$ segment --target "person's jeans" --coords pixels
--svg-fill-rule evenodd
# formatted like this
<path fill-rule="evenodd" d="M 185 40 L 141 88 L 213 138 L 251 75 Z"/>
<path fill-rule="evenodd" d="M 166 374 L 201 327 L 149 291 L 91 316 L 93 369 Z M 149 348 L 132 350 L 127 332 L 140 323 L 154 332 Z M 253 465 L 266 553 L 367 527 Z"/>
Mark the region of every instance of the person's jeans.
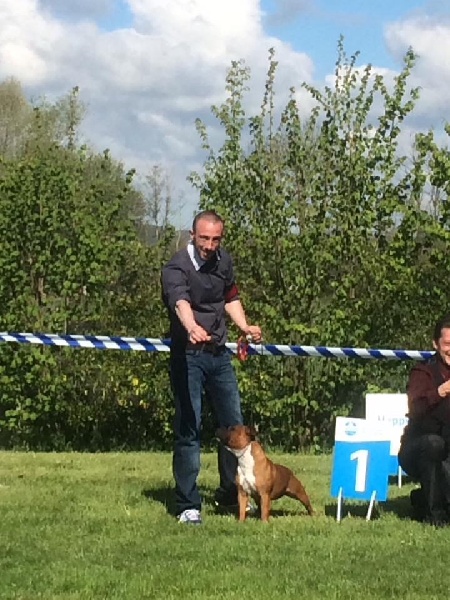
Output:
<path fill-rule="evenodd" d="M 402 441 L 398 457 L 401 468 L 411 477 L 420 482 L 422 488 L 428 515 L 431 519 L 439 520 L 450 517 L 448 511 L 450 504 L 450 462 L 448 442 L 441 436 L 434 434 L 425 434 Z"/>
<path fill-rule="evenodd" d="M 201 509 L 201 500 L 197 485 L 197 479 L 200 469 L 200 436 L 202 401 L 202 394 L 204 390 L 213 407 L 218 426 L 225 427 L 242 423 L 240 398 L 237 381 L 230 354 L 225 349 L 216 355 L 199 350 L 189 350 L 184 354 L 172 354 L 170 360 L 171 381 L 175 404 L 173 470 L 175 482 L 176 515 L 189 508 Z M 235 456 L 219 445 L 219 473 L 221 490 L 236 494 L 235 479 L 237 464 Z"/>

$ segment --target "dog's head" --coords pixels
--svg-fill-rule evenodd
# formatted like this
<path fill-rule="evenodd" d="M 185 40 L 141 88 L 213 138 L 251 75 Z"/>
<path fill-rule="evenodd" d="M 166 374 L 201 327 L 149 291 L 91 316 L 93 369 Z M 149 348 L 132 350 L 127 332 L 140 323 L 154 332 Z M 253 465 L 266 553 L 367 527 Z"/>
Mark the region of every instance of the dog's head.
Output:
<path fill-rule="evenodd" d="M 227 428 L 224 427 L 217 430 L 216 435 L 221 442 L 230 449 L 237 450 L 245 448 L 250 442 L 256 438 L 256 430 L 252 427 L 241 425 L 235 425 Z"/>

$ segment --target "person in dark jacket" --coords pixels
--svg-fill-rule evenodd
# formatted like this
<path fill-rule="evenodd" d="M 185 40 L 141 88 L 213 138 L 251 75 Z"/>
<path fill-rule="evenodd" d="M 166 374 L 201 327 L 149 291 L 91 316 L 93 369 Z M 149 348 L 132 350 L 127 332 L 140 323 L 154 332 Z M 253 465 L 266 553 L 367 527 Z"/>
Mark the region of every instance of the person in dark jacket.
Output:
<path fill-rule="evenodd" d="M 409 421 L 404 431 L 399 452 L 399 462 L 403 470 L 413 479 L 420 482 L 421 488 L 411 492 L 411 501 L 416 511 L 416 518 L 438 526 L 449 524 L 450 518 L 450 313 L 437 320 L 433 336 L 433 343 L 436 353 L 428 362 L 415 364 L 410 373 L 407 388 Z"/>
<path fill-rule="evenodd" d="M 175 405 L 173 470 L 175 485 L 176 512 L 180 522 L 197 524 L 201 523 L 201 500 L 196 481 L 200 470 L 200 438 L 202 393 L 205 391 L 214 408 L 218 427 L 227 427 L 242 423 L 241 405 L 236 376 L 226 347 L 227 333 L 226 316 L 230 318 L 244 335 L 256 343 L 261 342 L 262 336 L 260 326 L 248 324 L 235 280 L 232 260 L 229 254 L 220 247 L 224 230 L 224 220 L 214 211 L 203 211 L 194 218 L 189 245 L 175 254 L 162 270 L 162 282 L 163 300 L 169 312 L 171 345 L 170 350 L 170 376 Z M 237 463 L 235 456 L 220 445 L 218 454 L 220 484 L 215 496 L 216 503 L 222 506 L 237 505 L 237 492 L 235 482 Z"/>

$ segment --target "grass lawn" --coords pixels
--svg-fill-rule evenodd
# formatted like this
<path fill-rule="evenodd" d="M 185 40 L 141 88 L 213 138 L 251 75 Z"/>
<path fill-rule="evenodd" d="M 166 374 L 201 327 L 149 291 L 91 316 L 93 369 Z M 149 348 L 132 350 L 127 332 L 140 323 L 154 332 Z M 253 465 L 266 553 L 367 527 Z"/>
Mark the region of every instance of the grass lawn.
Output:
<path fill-rule="evenodd" d="M 276 461 L 289 465 L 303 481 L 317 512 L 317 517 L 309 518 L 300 503 L 285 497 L 275 503 L 271 523 L 263 524 L 254 518 L 241 525 L 231 516 L 215 515 L 211 497 L 217 483 L 216 455 L 203 454 L 201 480 L 204 499 L 204 524 L 199 527 L 178 524 L 169 513 L 171 498 L 171 455 L 162 453 L 61 454 L 0 452 L 0 599 L 7 599 L 180 599 L 271 599 L 284 598 L 364 600 L 390 598 L 426 599 L 449 598 L 450 574 L 444 574 L 450 543 L 450 528 L 437 530 L 408 519 L 410 483 L 399 489 L 395 484 L 390 487 L 390 501 L 379 506 L 379 518 L 367 523 L 364 517 L 367 505 L 346 506 L 353 515 L 336 524 L 335 501 L 329 496 L 331 456 L 271 455 Z"/>

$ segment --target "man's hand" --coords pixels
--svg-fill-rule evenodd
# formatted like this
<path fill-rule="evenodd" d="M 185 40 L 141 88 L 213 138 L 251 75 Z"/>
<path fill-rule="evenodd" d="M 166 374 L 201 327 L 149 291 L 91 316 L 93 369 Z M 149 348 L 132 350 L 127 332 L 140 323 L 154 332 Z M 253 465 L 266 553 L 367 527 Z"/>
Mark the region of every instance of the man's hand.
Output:
<path fill-rule="evenodd" d="M 189 343 L 190 342 L 194 344 L 208 342 L 211 340 L 211 336 L 199 325 L 195 321 L 194 315 L 190 304 L 185 298 L 177 301 L 175 308 L 175 311 L 180 321 L 187 331 Z"/>
<path fill-rule="evenodd" d="M 261 329 L 259 326 L 255 325 L 250 325 L 245 328 L 244 333 L 247 337 L 248 338 L 250 337 L 249 341 L 253 343 L 260 343 L 262 340 L 262 334 Z"/>
<path fill-rule="evenodd" d="M 188 333 L 188 341 L 194 344 L 197 343 L 202 343 L 211 341 L 211 337 L 199 324 L 195 324 Z"/>
<path fill-rule="evenodd" d="M 442 398 L 446 397 L 450 395 L 450 380 L 445 382 L 438 387 L 438 393 Z"/>
<path fill-rule="evenodd" d="M 239 299 L 226 303 L 225 304 L 225 311 L 234 323 L 247 338 L 248 340 L 254 343 L 260 343 L 262 340 L 262 335 L 261 328 L 257 325 L 248 325 L 247 323 L 246 316 L 241 301 Z"/>

